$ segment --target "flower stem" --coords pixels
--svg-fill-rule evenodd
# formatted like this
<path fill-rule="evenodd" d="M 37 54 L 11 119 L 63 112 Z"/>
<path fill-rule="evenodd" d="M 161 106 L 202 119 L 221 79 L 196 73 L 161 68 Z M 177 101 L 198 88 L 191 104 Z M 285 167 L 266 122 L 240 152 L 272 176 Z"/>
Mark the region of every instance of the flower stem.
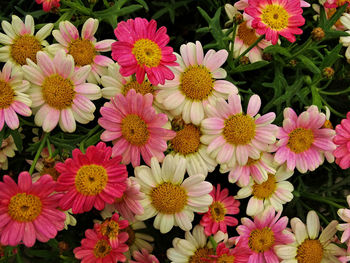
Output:
<path fill-rule="evenodd" d="M 264 38 L 264 35 L 262 35 L 250 46 L 240 55 L 234 60 L 234 64 L 238 62 L 239 62 L 240 59 L 245 55 L 252 49 L 256 46 L 257 46 L 260 41 Z"/>
<path fill-rule="evenodd" d="M 344 208 L 344 206 L 338 204 L 333 201 L 332 201 L 325 197 L 320 196 L 315 194 L 305 192 L 301 192 L 303 193 L 300 193 L 302 197 L 312 200 L 327 204 L 337 208 Z"/>
<path fill-rule="evenodd" d="M 309 37 L 309 39 L 303 44 L 305 45 L 302 45 L 300 49 L 293 54 L 292 55 L 292 56 L 288 58 L 291 59 L 292 59 L 296 57 L 300 54 L 304 52 L 307 48 L 308 49 L 313 42 L 311 37 Z"/>
<path fill-rule="evenodd" d="M 51 144 L 49 138 L 50 137 L 47 137 L 46 142 L 47 142 L 47 146 L 49 154 L 49 157 L 52 157 L 52 151 Z"/>
<path fill-rule="evenodd" d="M 29 173 L 31 176 L 35 168 L 37 162 L 40 156 L 42 149 L 43 151 L 44 146 L 47 141 L 47 136 L 48 138 L 49 133 L 44 133 L 44 137 L 43 137 L 39 147 L 37 151 L 34 159 L 29 170 Z"/>
<path fill-rule="evenodd" d="M 213 247 L 214 251 L 216 251 L 217 244 L 213 237 L 214 236 L 209 236 L 209 240 L 211 243 Z"/>

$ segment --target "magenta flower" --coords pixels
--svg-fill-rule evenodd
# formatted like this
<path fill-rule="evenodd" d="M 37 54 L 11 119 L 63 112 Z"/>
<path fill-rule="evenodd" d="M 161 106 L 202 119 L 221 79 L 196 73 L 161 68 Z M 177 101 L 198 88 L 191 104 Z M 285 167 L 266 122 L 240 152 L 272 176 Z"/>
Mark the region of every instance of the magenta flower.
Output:
<path fill-rule="evenodd" d="M 342 123 L 337 125 L 335 129 L 336 133 L 336 135 L 334 138 L 334 143 L 338 145 L 336 149 L 333 153 L 336 158 L 336 162 L 342 169 L 346 169 L 350 167 L 350 112 L 347 113 L 347 118 L 342 120 L 341 122 Z"/>

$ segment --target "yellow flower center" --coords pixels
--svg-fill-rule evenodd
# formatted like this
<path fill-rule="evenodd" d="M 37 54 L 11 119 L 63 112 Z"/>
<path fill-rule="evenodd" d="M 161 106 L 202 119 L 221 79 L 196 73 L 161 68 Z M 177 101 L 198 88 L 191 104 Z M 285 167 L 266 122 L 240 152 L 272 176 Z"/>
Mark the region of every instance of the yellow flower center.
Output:
<path fill-rule="evenodd" d="M 248 244 L 251 250 L 256 251 L 254 252 L 260 253 L 264 252 L 268 250 L 274 245 L 275 239 L 273 231 L 268 227 L 264 227 L 263 229 L 256 229 L 251 232 L 249 238 Z"/>
<path fill-rule="evenodd" d="M 139 83 L 135 80 L 131 80 L 131 81 L 124 85 L 123 89 L 122 94 L 125 95 L 127 94 L 129 90 L 134 89 L 136 92 L 141 94 L 144 95 L 148 93 L 150 93 L 154 95 L 154 87 L 148 80 L 144 80 L 141 84 Z"/>
<path fill-rule="evenodd" d="M 65 79 L 61 76 L 57 74 L 55 74 L 45 78 L 42 87 L 42 92 L 43 98 L 48 105 L 54 108 L 61 110 L 70 107 L 73 103 L 74 98 L 76 93 L 74 89 L 74 86 L 71 80 Z"/>
<path fill-rule="evenodd" d="M 244 22 L 240 24 L 238 28 L 237 33 L 238 38 L 242 40 L 245 45 L 249 46 L 253 44 L 258 38 L 256 35 L 255 30 L 256 29 L 250 28 L 247 25 L 247 21 L 244 21 Z"/>
<path fill-rule="evenodd" d="M 75 178 L 75 185 L 78 192 L 84 195 L 96 195 L 100 193 L 105 187 L 108 181 L 108 176 L 106 170 L 103 166 L 92 164 L 90 165 L 83 165 L 78 171 Z"/>
<path fill-rule="evenodd" d="M 141 119 L 138 115 L 134 114 L 128 114 L 122 121 L 122 134 L 125 139 L 130 143 L 134 145 L 141 146 L 146 144 L 149 138 L 149 132 L 147 128 L 147 125 L 144 120 Z"/>
<path fill-rule="evenodd" d="M 206 99 L 213 91 L 214 81 L 211 73 L 205 66 L 199 65 L 194 66 L 190 66 L 181 74 L 180 89 L 184 95 L 193 100 L 198 100 L 200 101 Z"/>
<path fill-rule="evenodd" d="M 103 258 L 107 256 L 110 252 L 112 249 L 107 240 L 101 239 L 96 244 L 93 250 L 93 252 L 96 258 Z"/>
<path fill-rule="evenodd" d="M 231 255 L 224 254 L 222 255 L 218 258 L 216 259 L 216 263 L 234 263 L 235 259 L 236 258 L 232 255 Z"/>
<path fill-rule="evenodd" d="M 293 130 L 293 131 L 289 133 L 289 139 L 287 145 L 288 148 L 295 153 L 299 154 L 309 149 L 314 141 L 314 137 L 313 133 L 311 129 L 297 128 Z"/>
<path fill-rule="evenodd" d="M 184 188 L 178 185 L 174 185 L 174 184 L 167 182 L 160 185 L 153 189 L 150 195 L 152 202 L 151 202 L 155 209 L 160 212 L 166 214 L 174 214 L 182 211 L 187 203 L 187 194 Z"/>
<path fill-rule="evenodd" d="M 150 67 L 148 68 L 156 67 L 159 65 L 162 57 L 162 53 L 160 48 L 157 43 L 149 39 L 138 39 L 134 44 L 132 51 L 139 65 Z"/>
<path fill-rule="evenodd" d="M 200 248 L 196 250 L 194 255 L 190 257 L 188 263 L 201 263 L 206 262 L 202 259 L 210 259 L 209 256 L 214 254 L 214 252 L 212 248 Z"/>
<path fill-rule="evenodd" d="M 325 120 L 325 122 L 322 127 L 322 128 L 326 128 L 333 129 L 333 126 L 330 120 Z"/>
<path fill-rule="evenodd" d="M 248 115 L 245 115 L 241 113 L 233 115 L 231 115 L 227 120 L 226 118 L 223 133 L 224 137 L 226 141 L 234 145 L 244 145 L 250 143 L 250 142 L 255 136 L 255 129 L 256 127 L 254 119 Z"/>
<path fill-rule="evenodd" d="M 23 193 L 17 193 L 17 194 L 11 197 L 8 207 L 8 213 L 13 220 L 20 222 L 32 222 L 41 214 L 42 208 L 42 203 L 39 197 L 31 194 Z"/>
<path fill-rule="evenodd" d="M 225 216 L 227 212 L 227 210 L 222 202 L 216 201 L 210 206 L 211 217 L 214 221 L 218 222 L 223 221 Z"/>
<path fill-rule="evenodd" d="M 35 64 L 36 62 L 36 55 L 38 51 L 42 50 L 42 47 L 38 39 L 31 35 L 23 35 L 16 38 L 13 43 L 10 47 L 10 52 L 11 56 L 15 61 L 16 62 L 21 65 L 25 65 L 26 64 L 26 60 L 27 58 L 31 59 Z"/>
<path fill-rule="evenodd" d="M 323 247 L 319 240 L 318 240 L 307 239 L 302 242 L 302 244 L 298 246 L 296 258 L 298 263 L 319 263 L 322 261 L 323 255 L 324 254 Z"/>
<path fill-rule="evenodd" d="M 175 152 L 185 155 L 197 152 L 199 148 L 200 144 L 200 131 L 197 127 L 192 124 L 188 124 L 181 130 L 177 132 L 176 131 L 176 136 L 171 140 L 171 144 Z"/>
<path fill-rule="evenodd" d="M 4 109 L 10 107 L 14 100 L 15 95 L 14 91 L 10 85 L 6 82 L 2 80 L 0 80 L 0 109 Z"/>
<path fill-rule="evenodd" d="M 111 239 L 113 239 L 118 236 L 119 232 L 119 224 L 113 220 L 107 219 L 101 225 L 101 231 L 102 235 L 104 235 Z"/>
<path fill-rule="evenodd" d="M 253 191 L 253 196 L 257 198 L 258 199 L 265 199 L 271 197 L 272 195 L 275 191 L 277 187 L 275 175 L 269 174 L 268 175 L 268 180 L 260 184 L 254 183 L 253 187 L 252 185 Z"/>
<path fill-rule="evenodd" d="M 288 27 L 289 21 L 289 15 L 286 9 L 282 6 L 274 4 L 268 4 L 270 5 L 266 5 L 262 11 L 261 15 L 261 19 L 263 23 L 273 30 L 279 31 L 284 29 Z"/>
<path fill-rule="evenodd" d="M 121 231 L 123 231 L 127 232 L 129 237 L 128 236 L 128 241 L 127 239 L 126 243 L 129 247 L 133 245 L 135 241 L 136 237 L 135 236 L 135 231 L 133 230 L 131 226 L 130 226 L 126 227 L 126 228 Z"/>
<path fill-rule="evenodd" d="M 76 66 L 81 66 L 88 65 L 92 64 L 97 53 L 95 48 L 91 41 L 86 39 L 77 39 L 72 41 L 69 45 L 68 50 L 68 54 L 70 54 L 73 56 L 75 63 Z"/>

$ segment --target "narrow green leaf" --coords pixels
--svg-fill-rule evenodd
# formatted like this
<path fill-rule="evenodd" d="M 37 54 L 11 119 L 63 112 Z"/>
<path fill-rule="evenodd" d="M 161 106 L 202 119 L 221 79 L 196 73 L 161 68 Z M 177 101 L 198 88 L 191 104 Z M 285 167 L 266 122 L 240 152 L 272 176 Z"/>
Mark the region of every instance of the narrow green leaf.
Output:
<path fill-rule="evenodd" d="M 320 109 L 322 109 L 322 102 L 320 94 L 318 92 L 316 87 L 315 86 L 311 86 L 312 100 L 312 104 L 317 106 Z"/>
<path fill-rule="evenodd" d="M 290 57 L 291 55 L 292 54 L 288 51 L 289 50 L 285 48 L 278 45 L 271 45 L 269 46 L 264 49 L 264 53 L 268 53 L 275 54 L 277 53 L 287 57 Z"/>
<path fill-rule="evenodd" d="M 146 12 L 150 11 L 149 10 L 149 8 L 147 4 L 144 0 L 134 0 L 137 2 L 142 5 Z"/>
<path fill-rule="evenodd" d="M 259 61 L 251 64 L 245 65 L 240 65 L 232 70 L 230 73 L 234 73 L 250 71 L 258 69 L 263 67 L 271 63 L 267 61 L 262 60 L 264 61 Z"/>
<path fill-rule="evenodd" d="M 345 11 L 348 5 L 346 2 L 344 5 L 338 8 L 337 9 L 337 10 L 328 21 L 325 26 L 326 31 L 328 29 L 329 29 L 335 24 Z"/>
<path fill-rule="evenodd" d="M 342 47 L 342 44 L 338 44 L 335 48 L 324 57 L 324 59 L 320 65 L 319 67 L 322 71 L 323 68 L 332 66 L 336 61 L 337 59 L 341 57 L 339 54 L 340 51 Z"/>
<path fill-rule="evenodd" d="M 14 140 L 16 146 L 18 150 L 18 151 L 22 151 L 23 149 L 23 144 L 22 139 L 18 130 L 18 129 L 14 130 L 10 130 L 10 134 L 11 134 Z"/>
<path fill-rule="evenodd" d="M 313 73 L 317 74 L 321 74 L 321 71 L 320 70 L 310 59 L 303 55 L 300 55 L 296 58 L 300 59 L 300 60 L 304 65 L 304 66 L 308 69 Z"/>

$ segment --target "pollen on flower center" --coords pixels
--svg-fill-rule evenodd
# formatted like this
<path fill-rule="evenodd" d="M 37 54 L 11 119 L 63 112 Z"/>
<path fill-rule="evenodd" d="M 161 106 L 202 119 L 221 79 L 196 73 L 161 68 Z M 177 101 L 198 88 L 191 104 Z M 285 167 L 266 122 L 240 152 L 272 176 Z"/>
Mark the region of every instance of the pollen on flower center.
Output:
<path fill-rule="evenodd" d="M 154 87 L 148 80 L 144 80 L 142 83 L 138 83 L 136 80 L 132 80 L 130 81 L 124 85 L 122 92 L 123 96 L 127 94 L 129 90 L 134 89 L 136 92 L 141 94 L 144 95 L 148 93 L 154 94 Z"/>
<path fill-rule="evenodd" d="M 96 195 L 100 193 L 105 187 L 108 181 L 108 176 L 106 170 L 103 166 L 92 164 L 90 165 L 83 165 L 78 171 L 75 178 L 75 185 L 78 192 L 84 195 Z"/>
<path fill-rule="evenodd" d="M 214 252 L 212 248 L 200 248 L 198 249 L 197 249 L 194 255 L 190 257 L 188 263 L 202 263 L 203 261 L 203 259 L 209 259 L 209 256 L 213 254 Z"/>
<path fill-rule="evenodd" d="M 184 188 L 180 187 L 182 186 L 171 184 L 173 183 L 166 182 L 158 186 L 153 189 L 150 195 L 152 202 L 151 202 L 155 209 L 160 212 L 166 214 L 174 214 L 182 211 L 184 207 L 187 203 L 187 194 Z"/>
<path fill-rule="evenodd" d="M 101 225 L 101 233 L 109 238 L 114 238 L 118 236 L 119 232 L 119 224 L 113 220 L 107 219 Z"/>
<path fill-rule="evenodd" d="M 147 128 L 147 125 L 144 120 L 141 119 L 138 115 L 134 114 L 128 114 L 122 121 L 121 128 L 123 137 L 130 143 L 134 145 L 141 146 L 146 144 L 149 138 L 149 132 Z"/>
<path fill-rule="evenodd" d="M 279 31 L 287 27 L 289 23 L 289 15 L 286 9 L 282 6 L 274 4 L 269 4 L 271 5 L 266 5 L 266 6 L 262 11 L 261 18 L 262 22 L 272 29 L 273 30 Z"/>
<path fill-rule="evenodd" d="M 323 247 L 319 240 L 318 240 L 307 239 L 302 242 L 302 244 L 298 246 L 296 258 L 298 262 L 299 263 L 319 263 L 322 261 L 323 255 L 324 254 Z"/>
<path fill-rule="evenodd" d="M 249 46 L 253 44 L 258 38 L 256 35 L 255 30 L 256 29 L 250 28 L 247 25 L 247 21 L 245 21 L 241 23 L 238 28 L 237 33 L 238 38 L 242 40 L 243 41 L 245 45 Z"/>
<path fill-rule="evenodd" d="M 162 56 L 161 50 L 157 43 L 149 39 L 139 39 L 134 43 L 134 47 L 132 48 L 132 52 L 134 55 L 139 65 L 144 66 L 151 68 L 153 67 L 157 67 L 160 63 Z"/>
<path fill-rule="evenodd" d="M 133 230 L 131 226 L 130 226 L 126 227 L 126 228 L 121 231 L 123 231 L 127 232 L 129 237 L 128 236 L 128 241 L 127 239 L 126 243 L 129 247 L 133 245 L 135 241 L 136 237 L 135 236 L 135 231 Z"/>
<path fill-rule="evenodd" d="M 93 249 L 93 252 L 96 258 L 103 258 L 107 256 L 110 252 L 112 249 L 107 240 L 102 239 L 98 241 Z"/>
<path fill-rule="evenodd" d="M 42 209 L 42 203 L 39 197 L 36 196 L 31 194 L 23 193 L 17 193 L 17 194 L 11 197 L 8 207 L 8 213 L 12 219 L 17 221 L 20 222 L 31 222 L 35 220 L 40 214 Z"/>
<path fill-rule="evenodd" d="M 70 107 L 73 103 L 74 98 L 76 93 L 74 89 L 74 86 L 71 80 L 65 79 L 61 76 L 56 74 L 46 77 L 42 85 L 42 90 L 43 98 L 48 105 L 54 108 L 61 110 Z"/>
<path fill-rule="evenodd" d="M 180 89 L 184 94 L 184 95 L 193 100 L 203 100 L 207 98 L 213 92 L 214 82 L 211 72 L 204 66 L 200 65 L 190 66 L 182 73 L 181 78 L 180 85 Z"/>
<path fill-rule="evenodd" d="M 4 109 L 10 107 L 13 101 L 14 101 L 14 97 L 15 95 L 14 91 L 8 83 L 2 80 L 0 80 L 0 109 Z"/>
<path fill-rule="evenodd" d="M 240 113 L 240 114 L 231 115 L 228 119 L 225 120 L 223 134 L 226 141 L 234 145 L 244 145 L 250 143 L 250 141 L 254 138 L 255 134 L 255 128 L 256 126 L 253 118 L 248 115 L 245 115 Z"/>
<path fill-rule="evenodd" d="M 270 227 L 265 227 L 261 229 L 256 229 L 251 232 L 249 238 L 248 244 L 251 250 L 256 251 L 254 252 L 260 253 L 264 252 L 270 249 L 273 245 L 275 241 L 274 233 L 273 232 Z"/>
<path fill-rule="evenodd" d="M 188 124 L 181 130 L 176 132 L 176 136 L 171 140 L 171 144 L 175 152 L 185 155 L 197 152 L 199 148 L 200 144 L 200 131 L 197 127 L 192 124 Z"/>
<path fill-rule="evenodd" d="M 235 257 L 232 255 L 224 254 L 222 255 L 218 258 L 217 258 L 215 262 L 218 263 L 234 263 L 235 261 Z"/>
<path fill-rule="evenodd" d="M 216 201 L 208 208 L 210 209 L 211 217 L 214 221 L 219 222 L 223 221 L 225 216 L 227 212 L 227 210 L 223 204 L 222 202 Z"/>
<path fill-rule="evenodd" d="M 96 50 L 94 46 L 90 40 L 86 39 L 77 39 L 70 42 L 68 49 L 68 54 L 70 54 L 73 56 L 76 66 L 81 66 L 88 65 L 92 64 L 96 55 Z"/>
<path fill-rule="evenodd" d="M 333 129 L 333 126 L 330 120 L 325 120 L 325 122 L 322 127 L 322 128 L 326 128 Z"/>
<path fill-rule="evenodd" d="M 299 154 L 309 149 L 314 141 L 314 137 L 313 133 L 311 129 L 300 128 L 296 128 L 291 132 L 289 134 L 289 139 L 287 145 L 288 148 L 295 153 Z"/>
<path fill-rule="evenodd" d="M 274 192 L 275 192 L 276 188 L 277 188 L 275 175 L 269 174 L 268 175 L 268 180 L 260 184 L 254 183 L 253 187 L 252 185 L 253 191 L 253 196 L 257 198 L 258 199 L 265 199 L 271 197 Z"/>
<path fill-rule="evenodd" d="M 26 63 L 26 59 L 28 58 L 32 60 L 32 61 L 36 63 L 36 55 L 38 51 L 42 50 L 42 47 L 38 39 L 31 35 L 23 35 L 16 38 L 13 43 L 10 47 L 10 52 L 11 56 L 17 63 L 21 65 L 25 65 Z"/>

